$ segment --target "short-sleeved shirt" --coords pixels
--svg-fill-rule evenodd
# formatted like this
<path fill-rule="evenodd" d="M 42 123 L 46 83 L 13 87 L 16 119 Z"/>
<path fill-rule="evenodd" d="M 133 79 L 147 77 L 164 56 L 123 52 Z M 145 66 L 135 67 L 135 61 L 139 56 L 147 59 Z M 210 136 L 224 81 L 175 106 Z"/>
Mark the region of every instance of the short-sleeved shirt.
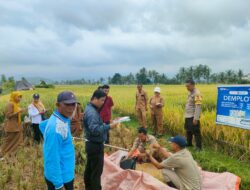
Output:
<path fill-rule="evenodd" d="M 132 150 L 138 149 L 140 152 L 141 153 L 145 153 L 145 152 L 147 148 L 147 146 L 157 143 L 157 141 L 155 137 L 151 135 L 147 135 L 147 140 L 144 142 L 143 142 L 137 137 L 134 142 L 133 145 Z"/>
<path fill-rule="evenodd" d="M 112 109 L 112 108 L 114 104 L 112 98 L 113 97 L 108 96 L 107 97 L 103 106 L 100 112 L 100 116 L 102 119 L 104 123 L 109 123 L 111 119 Z"/>
<path fill-rule="evenodd" d="M 163 171 L 162 171 L 164 176 L 164 170 L 168 169 L 174 169 L 175 172 L 179 178 L 185 189 L 186 190 L 201 190 L 201 177 L 199 173 L 198 167 L 191 154 L 187 149 L 184 149 L 170 156 L 170 157 L 166 159 L 161 163 L 164 167 Z"/>
<path fill-rule="evenodd" d="M 189 93 L 186 105 L 185 112 L 185 118 L 190 118 L 195 117 L 195 119 L 199 119 L 201 111 L 202 100 L 202 96 L 198 89 L 195 88 L 192 92 Z"/>
<path fill-rule="evenodd" d="M 136 109 L 146 109 L 146 104 L 148 100 L 148 98 L 147 93 L 143 90 L 142 89 L 140 93 L 137 89 L 136 98 Z"/>

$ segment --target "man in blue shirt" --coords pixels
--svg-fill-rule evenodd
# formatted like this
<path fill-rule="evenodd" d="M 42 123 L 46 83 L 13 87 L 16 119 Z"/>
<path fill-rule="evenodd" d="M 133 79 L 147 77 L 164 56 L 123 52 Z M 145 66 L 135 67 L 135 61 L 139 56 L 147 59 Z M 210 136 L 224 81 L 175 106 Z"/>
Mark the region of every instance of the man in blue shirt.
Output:
<path fill-rule="evenodd" d="M 86 140 L 85 147 L 87 155 L 87 162 L 84 175 L 85 189 L 88 190 L 102 190 L 101 183 L 101 176 L 103 171 L 104 155 L 104 143 L 106 140 L 108 131 L 112 128 L 116 127 L 118 125 L 115 123 L 107 124 L 103 123 L 99 113 L 100 108 L 101 108 L 105 101 L 106 95 L 102 90 L 96 90 L 93 94 L 90 103 L 86 106 L 85 111 L 84 118 L 85 140 Z"/>
<path fill-rule="evenodd" d="M 56 104 L 57 108 L 48 120 L 43 121 L 39 126 L 44 138 L 43 150 L 44 160 L 44 173 L 46 182 L 49 190 L 56 190 L 54 189 L 63 190 L 73 190 L 75 159 L 74 147 L 70 130 L 70 119 L 75 109 L 77 101 L 75 96 L 72 92 L 68 91 L 64 91 L 58 95 Z"/>

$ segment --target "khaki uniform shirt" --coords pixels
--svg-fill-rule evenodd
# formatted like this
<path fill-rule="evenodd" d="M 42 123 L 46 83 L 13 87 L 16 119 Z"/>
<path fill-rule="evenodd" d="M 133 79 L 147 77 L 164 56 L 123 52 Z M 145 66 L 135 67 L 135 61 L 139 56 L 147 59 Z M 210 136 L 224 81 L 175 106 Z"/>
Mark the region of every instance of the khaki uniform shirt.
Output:
<path fill-rule="evenodd" d="M 146 109 L 146 106 L 148 99 L 147 93 L 143 90 L 142 89 L 141 94 L 137 89 L 136 98 L 136 109 Z"/>
<path fill-rule="evenodd" d="M 184 187 L 185 190 L 201 190 L 201 178 L 198 167 L 191 154 L 187 149 L 184 149 L 172 155 L 161 163 L 164 167 L 163 172 L 164 175 L 164 170 L 174 169 L 173 171 L 176 173 Z"/>
<path fill-rule="evenodd" d="M 18 114 L 14 114 L 14 105 L 12 103 L 8 103 L 6 107 L 5 114 L 5 121 L 4 126 L 5 132 L 18 132 L 22 130 L 22 127 L 20 126 L 18 126 Z"/>
<path fill-rule="evenodd" d="M 195 88 L 192 93 L 191 91 L 190 93 L 189 93 L 186 105 L 185 112 L 185 118 L 190 118 L 194 117 L 194 119 L 199 120 L 201 112 L 202 99 L 202 95 L 200 94 L 199 90 Z"/>
<path fill-rule="evenodd" d="M 159 97 L 153 96 L 150 100 L 149 102 L 152 114 L 153 113 L 161 112 L 162 110 L 163 105 L 164 107 L 164 100 L 161 96 Z M 159 104 L 161 105 L 158 105 Z"/>
<path fill-rule="evenodd" d="M 134 150 L 138 149 L 140 152 L 141 153 L 145 153 L 145 152 L 148 147 L 149 146 L 154 144 L 158 142 L 157 141 L 155 137 L 151 135 L 147 135 L 147 140 L 144 142 L 143 142 L 137 137 L 134 142 L 133 145 L 132 150 Z"/>

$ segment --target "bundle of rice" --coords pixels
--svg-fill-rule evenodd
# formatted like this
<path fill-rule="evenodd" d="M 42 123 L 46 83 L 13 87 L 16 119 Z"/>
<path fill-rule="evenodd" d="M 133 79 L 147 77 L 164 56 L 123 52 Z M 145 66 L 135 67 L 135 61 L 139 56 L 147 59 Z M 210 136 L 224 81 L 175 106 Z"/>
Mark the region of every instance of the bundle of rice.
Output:
<path fill-rule="evenodd" d="M 136 137 L 136 131 L 134 130 L 128 129 L 124 124 L 120 124 L 118 127 L 110 131 L 110 144 L 121 147 L 125 148 L 130 149 L 132 145 L 134 140 Z"/>

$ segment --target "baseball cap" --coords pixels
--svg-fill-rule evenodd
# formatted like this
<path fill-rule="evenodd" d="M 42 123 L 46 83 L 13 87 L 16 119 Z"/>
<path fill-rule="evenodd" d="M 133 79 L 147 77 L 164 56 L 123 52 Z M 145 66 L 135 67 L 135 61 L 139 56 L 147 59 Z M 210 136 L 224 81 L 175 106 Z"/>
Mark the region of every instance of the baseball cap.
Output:
<path fill-rule="evenodd" d="M 76 97 L 75 96 L 73 92 L 69 91 L 64 91 L 60 93 L 59 93 L 57 97 L 57 102 L 60 103 L 70 104 L 77 103 Z"/>
<path fill-rule="evenodd" d="M 168 140 L 173 143 L 175 143 L 181 147 L 184 148 L 182 147 L 186 147 L 187 143 L 186 144 L 186 139 L 182 136 L 178 135 L 174 137 L 172 137 Z"/>
<path fill-rule="evenodd" d="M 36 93 L 34 94 L 33 95 L 33 99 L 39 99 L 40 97 L 41 96 L 37 93 Z"/>
<path fill-rule="evenodd" d="M 161 91 L 160 87 L 155 87 L 154 90 L 154 92 L 156 92 L 160 93 Z"/>

